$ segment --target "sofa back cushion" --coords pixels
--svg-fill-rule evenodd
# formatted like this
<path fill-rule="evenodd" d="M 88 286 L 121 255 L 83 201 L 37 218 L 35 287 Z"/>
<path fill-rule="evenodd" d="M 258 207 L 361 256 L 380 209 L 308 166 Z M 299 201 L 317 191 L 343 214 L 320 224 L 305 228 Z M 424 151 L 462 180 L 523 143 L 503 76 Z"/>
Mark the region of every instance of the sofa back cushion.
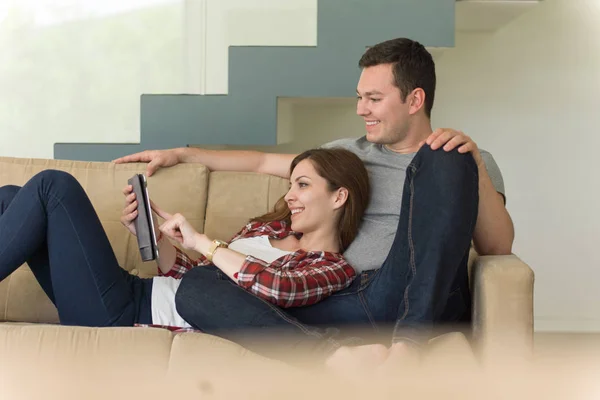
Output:
<path fill-rule="evenodd" d="M 205 232 L 209 238 L 215 239 L 228 240 L 234 235 L 248 222 L 250 218 L 260 216 L 273 209 L 278 199 L 286 193 L 289 187 L 289 180 L 272 176 L 254 173 L 226 172 L 210 172 L 209 189 L 206 213 Z"/>

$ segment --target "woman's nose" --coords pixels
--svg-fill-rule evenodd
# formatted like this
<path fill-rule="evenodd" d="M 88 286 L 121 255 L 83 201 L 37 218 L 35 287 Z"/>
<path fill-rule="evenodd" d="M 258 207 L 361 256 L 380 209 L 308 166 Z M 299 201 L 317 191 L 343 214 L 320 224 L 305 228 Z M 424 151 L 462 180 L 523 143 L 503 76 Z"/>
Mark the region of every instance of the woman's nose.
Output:
<path fill-rule="evenodd" d="M 295 196 L 292 188 L 290 188 L 284 197 L 284 200 L 289 203 Z"/>

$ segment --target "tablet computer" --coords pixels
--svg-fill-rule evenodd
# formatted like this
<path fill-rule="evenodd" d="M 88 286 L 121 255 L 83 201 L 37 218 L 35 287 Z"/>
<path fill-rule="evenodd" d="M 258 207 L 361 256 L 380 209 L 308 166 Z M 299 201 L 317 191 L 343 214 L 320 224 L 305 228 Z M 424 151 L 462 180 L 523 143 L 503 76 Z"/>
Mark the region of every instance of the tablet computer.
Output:
<path fill-rule="evenodd" d="M 147 180 L 144 174 L 136 174 L 127 181 L 133 188 L 138 204 L 138 215 L 134 221 L 136 231 L 139 250 L 143 261 L 148 261 L 157 260 L 159 255 L 155 229 L 149 195 L 148 196 Z"/>

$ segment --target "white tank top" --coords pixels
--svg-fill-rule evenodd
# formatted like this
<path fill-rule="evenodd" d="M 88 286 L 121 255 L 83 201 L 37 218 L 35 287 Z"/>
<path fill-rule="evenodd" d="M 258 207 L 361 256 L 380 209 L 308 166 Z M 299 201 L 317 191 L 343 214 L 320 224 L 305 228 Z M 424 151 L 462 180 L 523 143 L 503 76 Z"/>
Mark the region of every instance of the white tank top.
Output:
<path fill-rule="evenodd" d="M 245 238 L 234 241 L 229 246 L 229 248 L 242 254 L 247 255 L 251 255 L 254 257 L 265 261 L 271 263 L 281 257 L 291 253 L 291 252 L 282 250 L 274 247 L 271 244 L 267 235 L 249 238 Z"/>
<path fill-rule="evenodd" d="M 175 294 L 182 280 L 169 277 L 154 277 L 153 282 L 151 299 L 152 321 L 153 324 L 187 328 L 192 327 L 176 312 L 175 301 Z M 278 249 L 272 246 L 267 235 L 249 238 L 245 238 L 234 241 L 229 246 L 229 248 L 242 254 L 252 256 L 270 263 L 281 257 L 291 253 L 291 252 Z"/>

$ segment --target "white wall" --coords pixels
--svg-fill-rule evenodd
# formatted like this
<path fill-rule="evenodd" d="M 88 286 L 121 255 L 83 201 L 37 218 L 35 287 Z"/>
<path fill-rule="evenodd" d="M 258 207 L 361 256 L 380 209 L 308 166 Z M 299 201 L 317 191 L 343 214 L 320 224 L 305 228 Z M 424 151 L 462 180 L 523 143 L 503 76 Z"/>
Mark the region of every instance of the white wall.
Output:
<path fill-rule="evenodd" d="M 140 95 L 144 93 L 171 93 L 226 94 L 228 90 L 228 50 L 230 45 L 270 45 L 315 46 L 317 39 L 317 0 L 105 0 L 97 3 L 86 0 L 70 0 L 68 6 L 61 0 L 0 0 L 0 151 L 0 156 L 52 158 L 54 142 L 106 143 L 139 143 Z M 152 12 L 156 6 L 164 8 Z"/>
<path fill-rule="evenodd" d="M 597 162 L 600 140 L 600 2 L 596 0 L 545 0 L 529 12 L 494 34 L 474 34 L 457 36 L 457 47 L 444 53 L 437 65 L 439 83 L 434 114 L 434 125 L 460 128 L 475 138 L 479 145 L 493 153 L 504 174 L 508 199 L 507 206 L 515 222 L 516 234 L 514 252 L 531 265 L 536 274 L 535 293 L 535 318 L 537 330 L 600 331 L 600 214 L 598 207 L 600 192 L 599 166 Z"/>
<path fill-rule="evenodd" d="M 184 0 L 108 0 L 93 2 L 86 0 L 74 0 L 67 2 L 59 0 L 0 0 L 0 156 L 52 158 L 54 142 L 104 142 L 139 143 L 139 120 L 140 98 L 141 93 L 181 92 L 186 90 L 185 82 L 187 78 L 184 65 Z"/>
<path fill-rule="evenodd" d="M 341 138 L 354 137 L 359 137 L 365 134 L 364 123 L 356 114 L 356 100 L 352 98 L 324 98 L 320 99 L 279 99 L 279 105 L 289 102 L 292 118 L 290 126 L 291 130 L 286 141 L 278 130 L 279 145 L 276 150 L 282 149 L 297 152 L 320 146 L 324 143 Z M 278 113 L 278 121 L 281 117 L 281 113 Z"/>
<path fill-rule="evenodd" d="M 210 94 L 228 94 L 228 56 L 229 46 L 250 46 L 254 45 L 267 46 L 317 46 L 317 0 L 200 0 L 206 3 L 204 21 L 206 28 L 204 39 L 206 43 L 206 56 L 204 66 L 204 86 L 203 93 Z"/>

